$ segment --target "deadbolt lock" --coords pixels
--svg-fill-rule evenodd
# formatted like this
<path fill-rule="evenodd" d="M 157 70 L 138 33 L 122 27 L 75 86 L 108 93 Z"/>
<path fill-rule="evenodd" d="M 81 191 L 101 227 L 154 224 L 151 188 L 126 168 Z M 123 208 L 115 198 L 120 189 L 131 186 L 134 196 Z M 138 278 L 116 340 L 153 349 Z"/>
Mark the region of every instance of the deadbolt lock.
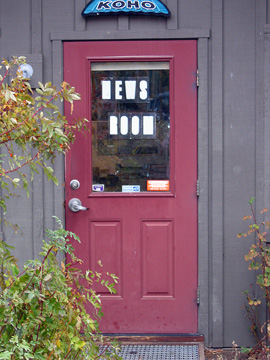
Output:
<path fill-rule="evenodd" d="M 78 180 L 74 179 L 72 181 L 71 179 L 70 185 L 71 189 L 75 190 L 79 189 L 80 185 L 80 182 Z"/>

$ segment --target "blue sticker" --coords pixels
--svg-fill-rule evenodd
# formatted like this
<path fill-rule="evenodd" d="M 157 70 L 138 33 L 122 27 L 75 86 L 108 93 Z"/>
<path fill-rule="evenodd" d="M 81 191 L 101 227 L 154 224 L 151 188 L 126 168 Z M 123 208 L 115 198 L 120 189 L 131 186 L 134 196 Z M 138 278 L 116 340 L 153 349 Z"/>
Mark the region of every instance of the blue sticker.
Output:
<path fill-rule="evenodd" d="M 145 0 L 112 0 L 108 1 L 104 0 L 91 0 L 86 6 L 82 12 L 82 16 L 84 17 L 100 15 L 117 15 L 121 14 L 132 15 L 154 15 L 161 16 L 170 17 L 170 12 L 166 5 L 165 5 L 159 0 L 143 1 Z"/>
<path fill-rule="evenodd" d="M 104 192 L 104 184 L 93 184 L 92 186 L 92 190 L 96 192 Z"/>
<path fill-rule="evenodd" d="M 122 185 L 122 192 L 134 193 L 135 192 L 140 192 L 140 185 Z"/>

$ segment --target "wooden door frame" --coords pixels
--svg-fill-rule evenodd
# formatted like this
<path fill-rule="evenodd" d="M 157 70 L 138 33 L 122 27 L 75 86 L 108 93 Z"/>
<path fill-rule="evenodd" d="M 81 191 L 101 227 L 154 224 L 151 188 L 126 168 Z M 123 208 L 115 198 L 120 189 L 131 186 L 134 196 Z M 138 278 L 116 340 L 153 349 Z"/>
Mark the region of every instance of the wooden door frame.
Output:
<path fill-rule="evenodd" d="M 209 58 L 208 41 L 210 37 L 210 30 L 198 29 L 179 30 L 149 31 L 146 35 L 144 31 L 109 31 L 90 32 L 82 31 L 55 32 L 51 33 L 53 61 L 53 84 L 60 85 L 63 80 L 63 41 L 69 41 L 124 40 L 164 40 L 169 39 L 180 40 L 197 39 L 197 52 L 199 88 L 198 89 L 198 177 L 199 181 L 198 188 L 198 293 L 199 300 L 198 311 L 198 329 L 199 333 L 204 335 L 205 343 L 209 343 L 209 334 L 213 331 L 211 323 L 211 319 L 215 310 L 214 304 L 210 315 L 209 302 L 212 300 L 210 292 L 210 276 L 211 274 L 209 270 L 210 256 L 209 224 L 210 220 L 209 201 L 209 185 L 210 181 L 209 170 L 209 149 L 210 145 L 209 136 L 209 103 L 208 95 L 209 77 L 208 70 Z M 215 286 L 212 290 L 219 299 L 218 304 L 222 303 L 223 291 L 223 282 L 221 278 L 215 280 Z M 61 189 L 55 193 L 55 207 L 61 207 L 64 202 L 64 189 Z M 63 159 L 58 159 L 55 168 L 56 175 L 61 179 L 64 173 L 64 163 Z M 219 267 L 223 267 L 222 262 Z M 60 214 L 61 210 L 56 212 Z"/>

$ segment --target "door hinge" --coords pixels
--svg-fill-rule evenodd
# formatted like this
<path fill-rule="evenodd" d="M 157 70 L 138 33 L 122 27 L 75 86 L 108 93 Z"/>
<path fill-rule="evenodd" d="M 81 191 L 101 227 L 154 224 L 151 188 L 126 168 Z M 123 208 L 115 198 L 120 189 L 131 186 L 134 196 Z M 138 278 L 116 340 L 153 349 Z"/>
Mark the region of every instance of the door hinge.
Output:
<path fill-rule="evenodd" d="M 196 84 L 198 88 L 199 86 L 199 71 L 197 68 L 196 75 Z"/>
<path fill-rule="evenodd" d="M 199 198 L 200 195 L 200 183 L 199 179 L 197 179 L 196 188 L 196 193 Z"/>
<path fill-rule="evenodd" d="M 197 288 L 197 303 L 199 306 L 200 302 L 200 291 L 198 286 Z"/>

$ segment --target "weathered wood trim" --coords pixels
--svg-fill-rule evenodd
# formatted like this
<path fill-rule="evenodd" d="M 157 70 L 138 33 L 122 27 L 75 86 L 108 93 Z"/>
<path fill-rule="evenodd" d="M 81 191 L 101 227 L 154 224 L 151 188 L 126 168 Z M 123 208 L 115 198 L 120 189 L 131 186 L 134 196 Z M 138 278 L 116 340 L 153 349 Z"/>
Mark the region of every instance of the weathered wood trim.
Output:
<path fill-rule="evenodd" d="M 264 75 L 262 70 L 264 67 L 264 44 L 263 27 L 266 21 L 266 0 L 262 0 L 260 1 L 256 1 L 255 5 L 256 7 L 256 26 L 255 30 L 256 38 L 256 52 L 255 50 L 256 58 L 255 68 L 256 74 L 256 90 L 255 94 L 256 98 L 256 156 L 256 205 L 259 210 L 269 206 L 269 202 L 267 203 L 264 202 L 264 178 L 265 180 L 264 170 L 265 166 L 264 161 L 264 147 L 262 143 L 262 139 L 264 138 L 264 107 L 263 98 L 261 95 L 264 91 Z"/>
<path fill-rule="evenodd" d="M 209 132 L 209 94 L 208 90 L 209 82 L 208 66 L 209 62 L 208 47 L 208 39 L 198 39 L 198 63 L 199 77 L 198 100 L 198 178 L 200 182 L 200 192 L 198 202 L 198 283 L 200 294 L 200 302 L 198 310 L 198 329 L 199 333 L 204 334 L 205 342 L 208 343 L 209 333 L 209 254 L 209 163 L 209 140 L 208 136 Z"/>
<path fill-rule="evenodd" d="M 261 95 L 264 90 L 264 73 L 261 71 L 264 67 L 264 38 L 263 33 L 264 29 L 263 27 L 266 22 L 267 13 L 266 2 L 265 0 L 261 0 L 261 1 L 255 4 L 256 8 L 256 71 L 256 140 L 256 204 L 258 211 L 265 207 L 269 205 L 269 197 L 267 202 L 264 193 L 270 191 L 265 186 L 265 181 L 269 178 L 266 176 L 265 178 L 265 171 L 267 171 L 264 154 L 265 154 L 265 149 L 262 143 L 262 139 L 264 139 L 265 133 L 264 129 L 265 125 L 263 99 Z M 268 140 L 264 140 L 268 146 L 269 141 L 269 137 Z"/>
<path fill-rule="evenodd" d="M 41 54 L 42 34 L 42 15 L 41 4 L 41 0 L 32 0 L 31 3 L 31 23 L 32 27 L 31 36 L 32 54 Z"/>
<path fill-rule="evenodd" d="M 129 17 L 125 16 L 121 15 L 123 16 L 118 16 L 118 30 L 121 31 L 128 31 L 129 29 Z"/>
<path fill-rule="evenodd" d="M 120 31 L 116 30 L 108 31 L 97 31 L 85 32 L 71 31 L 55 32 L 51 32 L 51 40 L 73 41 L 110 40 L 120 40 L 159 39 L 185 39 L 210 38 L 210 31 L 207 29 L 180 29 L 176 30 L 166 30 L 164 33 L 164 30 L 150 30 L 146 32 L 141 30 L 135 31 Z"/>
<path fill-rule="evenodd" d="M 178 29 L 178 10 L 179 2 L 174 0 L 167 0 L 167 6 L 169 9 L 171 13 L 171 17 L 167 19 L 167 29 Z"/>
<path fill-rule="evenodd" d="M 266 72 L 269 71 L 270 59 L 266 60 L 265 55 L 265 38 L 270 36 L 268 35 L 264 35 L 264 26 L 267 20 L 267 7 L 266 0 L 261 0 L 255 3 L 256 10 L 255 35 L 255 75 L 256 73 L 255 84 L 256 88 L 255 93 L 256 105 L 255 114 L 256 118 L 255 125 L 256 129 L 255 148 L 255 164 L 256 168 L 255 173 L 255 183 L 256 209 L 260 211 L 264 208 L 269 208 L 270 201 L 269 194 L 270 186 L 269 182 L 270 170 L 269 155 L 270 157 L 269 148 L 270 131 L 269 122 L 269 117 L 266 122 L 264 103 L 266 96 L 270 97 L 269 88 L 269 75 L 265 79 Z M 261 311 L 261 323 L 267 321 L 267 312 L 264 308 L 265 311 Z M 254 275 L 254 283 L 256 282 L 255 273 Z M 268 69 L 266 69 L 266 64 L 268 64 Z M 268 158 L 265 157 L 267 152 Z M 267 84 L 268 86 L 268 94 L 267 91 Z M 261 95 L 264 94 L 265 98 Z M 266 82 L 268 79 L 268 85 Z"/>
<path fill-rule="evenodd" d="M 54 41 L 53 44 L 53 50 L 52 48 L 53 56 L 53 84 L 60 88 L 61 83 L 63 80 L 63 47 L 61 41 Z M 58 186 L 54 185 L 54 210 L 53 214 L 56 216 L 64 223 L 64 187 L 61 182 Z M 64 156 L 58 156 L 55 160 L 54 167 L 54 173 L 57 178 L 60 182 L 65 172 L 64 161 Z M 56 103 L 63 112 L 63 104 L 59 101 Z"/>
<path fill-rule="evenodd" d="M 31 199 L 32 201 L 32 238 L 33 258 L 35 259 L 39 257 L 38 254 L 40 253 L 42 245 L 42 241 L 44 238 L 44 206 L 43 197 L 44 175 L 42 171 L 40 171 L 39 174 L 35 174 L 34 180 L 31 185 L 33 190 Z M 35 153 L 33 150 L 33 155 Z"/>
<path fill-rule="evenodd" d="M 75 31 L 85 31 L 86 29 L 86 20 L 81 15 L 81 13 L 84 8 L 86 4 L 86 0 L 75 0 L 75 10 L 74 14 L 75 20 Z"/>
<path fill-rule="evenodd" d="M 264 27 L 264 34 L 270 34 L 270 24 L 266 24 Z"/>
<path fill-rule="evenodd" d="M 264 138 L 263 136 L 264 142 L 264 207 L 269 206 L 270 202 L 270 140 L 269 142 L 270 136 L 270 31 L 265 33 L 264 40 L 264 74 L 263 72 L 264 78 Z"/>
<path fill-rule="evenodd" d="M 211 211 L 210 240 L 211 238 L 210 250 L 212 248 L 210 265 L 211 267 L 210 274 L 212 274 L 210 287 L 212 291 L 210 299 L 211 313 L 210 319 L 212 326 L 209 342 L 214 347 L 224 347 L 224 298 L 223 294 L 224 290 L 223 263 L 223 226 L 224 222 L 223 195 L 223 99 L 223 0 L 212 0 L 212 66 L 211 70 L 212 86 L 212 103 L 211 101 L 212 122 L 210 126 L 211 130 L 211 175 L 212 179 L 210 184 L 212 205 Z"/>

